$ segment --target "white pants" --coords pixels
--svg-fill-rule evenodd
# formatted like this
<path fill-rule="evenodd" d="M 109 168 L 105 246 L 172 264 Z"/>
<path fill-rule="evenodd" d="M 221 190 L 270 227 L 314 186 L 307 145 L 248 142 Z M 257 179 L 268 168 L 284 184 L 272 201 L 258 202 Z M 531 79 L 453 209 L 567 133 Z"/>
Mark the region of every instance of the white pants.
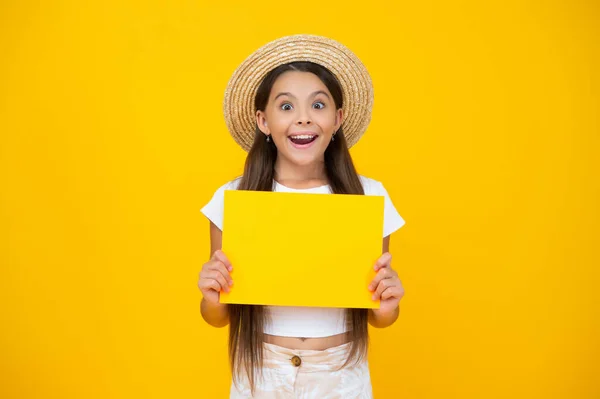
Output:
<path fill-rule="evenodd" d="M 263 378 L 257 377 L 254 397 L 250 393 L 250 387 L 243 367 L 238 386 L 232 382 L 230 392 L 230 399 L 252 398 L 259 399 L 313 399 L 372 399 L 372 389 L 368 361 L 364 360 L 361 364 L 356 365 L 352 362 L 344 368 L 339 369 L 346 359 L 347 353 L 352 343 L 348 343 L 323 350 L 294 350 L 263 342 L 264 353 Z"/>

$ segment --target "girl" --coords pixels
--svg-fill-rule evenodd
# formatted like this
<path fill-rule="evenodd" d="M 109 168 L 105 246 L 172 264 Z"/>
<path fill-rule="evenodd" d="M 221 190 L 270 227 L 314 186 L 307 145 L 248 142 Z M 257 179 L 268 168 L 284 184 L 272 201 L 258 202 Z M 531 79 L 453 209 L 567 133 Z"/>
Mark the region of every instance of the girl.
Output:
<path fill-rule="evenodd" d="M 210 219 L 211 259 L 203 265 L 198 284 L 202 294 L 201 313 L 205 321 L 218 328 L 229 324 L 229 353 L 233 376 L 229 398 L 373 398 L 367 357 L 368 323 L 375 327 L 387 327 L 396 321 L 404 290 L 396 272 L 391 267 L 389 250 L 390 234 L 404 225 L 381 182 L 357 174 L 348 150 L 361 136 L 370 121 L 373 93 L 370 76 L 358 58 L 346 47 L 328 38 L 309 35 L 295 35 L 278 39 L 260 48 L 241 64 L 230 79 L 225 95 L 224 110 L 227 125 L 234 139 L 248 152 L 243 175 L 219 188 L 201 212 Z M 381 256 L 372 267 L 378 272 L 368 287 L 373 293 L 372 300 L 381 300 L 379 310 L 241 305 L 219 304 L 219 292 L 232 290 L 234 267 L 220 249 L 224 193 L 226 189 L 315 193 L 359 194 L 384 196 L 384 226 Z"/>

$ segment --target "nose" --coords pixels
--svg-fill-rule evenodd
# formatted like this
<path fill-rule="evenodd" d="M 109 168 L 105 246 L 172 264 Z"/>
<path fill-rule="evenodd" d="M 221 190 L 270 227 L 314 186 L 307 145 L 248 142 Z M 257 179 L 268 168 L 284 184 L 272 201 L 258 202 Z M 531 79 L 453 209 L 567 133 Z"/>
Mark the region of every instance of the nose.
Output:
<path fill-rule="evenodd" d="M 297 124 L 301 126 L 304 125 L 310 125 L 312 122 L 309 113 L 304 110 L 300 112 L 297 122 Z"/>

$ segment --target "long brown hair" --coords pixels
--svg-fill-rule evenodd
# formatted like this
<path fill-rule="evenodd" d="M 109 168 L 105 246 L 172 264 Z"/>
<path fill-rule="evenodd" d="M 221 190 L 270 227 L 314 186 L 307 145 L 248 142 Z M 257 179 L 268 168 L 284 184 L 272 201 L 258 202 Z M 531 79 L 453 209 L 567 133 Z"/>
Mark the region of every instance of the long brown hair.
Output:
<path fill-rule="evenodd" d="M 264 307 L 260 305 L 239 305 L 229 304 L 230 321 L 229 340 L 229 355 L 232 374 L 235 382 L 239 380 L 242 368 L 245 370 L 253 393 L 255 388 L 255 378 L 262 368 L 265 315 Z M 275 173 L 274 169 L 277 156 L 277 149 L 272 141 L 266 141 L 266 137 L 256 125 L 254 142 L 247 156 L 243 175 L 236 189 L 242 190 L 273 191 Z M 326 174 L 332 192 L 336 194 L 365 194 L 362 185 L 351 158 L 341 126 L 335 136 L 335 140 L 329 143 L 324 155 Z M 314 73 L 326 86 L 332 95 L 337 109 L 343 108 L 343 100 L 341 86 L 333 74 L 323 66 L 310 62 L 293 62 L 279 66 L 268 73 L 258 88 L 255 100 L 255 109 L 265 111 L 272 86 L 278 77 L 283 73 L 290 70 Z M 368 309 L 346 309 L 346 317 L 352 325 L 350 333 L 352 344 L 344 366 L 348 365 L 353 359 L 358 363 L 367 355 L 368 341 Z"/>

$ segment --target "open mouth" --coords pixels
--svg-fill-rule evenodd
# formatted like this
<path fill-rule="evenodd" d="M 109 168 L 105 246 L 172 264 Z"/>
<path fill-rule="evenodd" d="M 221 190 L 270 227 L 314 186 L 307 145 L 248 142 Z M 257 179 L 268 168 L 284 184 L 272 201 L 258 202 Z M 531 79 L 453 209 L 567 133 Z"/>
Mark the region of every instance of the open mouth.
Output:
<path fill-rule="evenodd" d="M 317 139 L 318 135 L 308 134 L 303 134 L 301 135 L 293 135 L 288 137 L 291 142 L 296 146 L 302 147 L 307 146 L 313 142 Z"/>

